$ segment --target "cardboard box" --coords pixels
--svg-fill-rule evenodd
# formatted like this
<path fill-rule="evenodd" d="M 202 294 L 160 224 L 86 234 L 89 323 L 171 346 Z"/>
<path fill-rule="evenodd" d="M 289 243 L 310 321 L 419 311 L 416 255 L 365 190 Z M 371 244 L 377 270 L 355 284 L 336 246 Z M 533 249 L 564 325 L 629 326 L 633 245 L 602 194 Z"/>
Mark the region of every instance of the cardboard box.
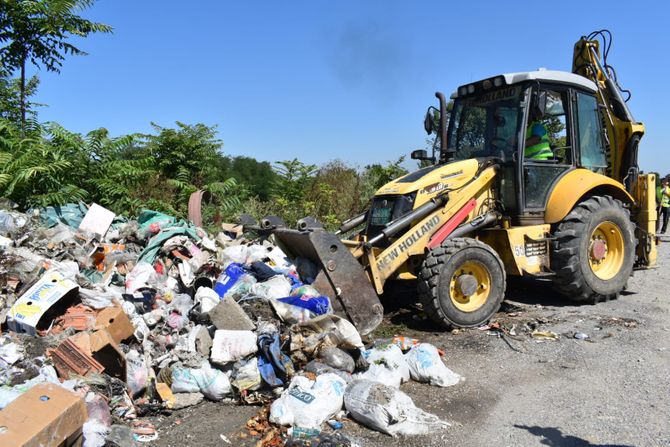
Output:
<path fill-rule="evenodd" d="M 99 330 L 92 333 L 86 332 L 79 333 L 67 339 L 74 343 L 83 353 L 97 364 L 101 366 L 106 374 L 124 381 L 126 380 L 126 364 L 125 355 L 107 330 Z"/>
<path fill-rule="evenodd" d="M 42 278 L 26 291 L 15 303 L 11 308 L 7 316 L 7 325 L 10 330 L 35 335 L 37 334 L 37 329 L 47 327 L 53 318 L 64 313 L 67 308 L 77 296 L 78 288 L 77 284 L 56 271 L 47 271 Z"/>
<path fill-rule="evenodd" d="M 0 411 L 0 445 L 4 447 L 20 447 L 71 446 L 81 441 L 81 430 L 88 417 L 84 399 L 69 391 L 55 384 L 38 384 L 12 402 Z"/>
<path fill-rule="evenodd" d="M 115 343 L 119 343 L 131 337 L 134 333 L 135 329 L 127 315 L 120 306 L 114 306 L 113 307 L 103 308 L 97 315 L 95 329 L 106 329 L 112 337 Z"/>

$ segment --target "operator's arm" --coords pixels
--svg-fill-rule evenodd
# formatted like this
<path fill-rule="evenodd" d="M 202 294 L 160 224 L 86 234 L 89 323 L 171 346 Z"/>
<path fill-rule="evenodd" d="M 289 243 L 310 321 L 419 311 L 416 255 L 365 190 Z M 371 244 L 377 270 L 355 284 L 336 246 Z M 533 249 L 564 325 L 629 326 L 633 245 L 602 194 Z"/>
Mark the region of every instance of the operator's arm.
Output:
<path fill-rule="evenodd" d="M 525 146 L 526 147 L 532 146 L 539 143 L 543 136 L 547 134 L 546 128 L 542 124 L 538 123 L 533 123 L 531 131 L 531 136 L 526 139 Z"/>

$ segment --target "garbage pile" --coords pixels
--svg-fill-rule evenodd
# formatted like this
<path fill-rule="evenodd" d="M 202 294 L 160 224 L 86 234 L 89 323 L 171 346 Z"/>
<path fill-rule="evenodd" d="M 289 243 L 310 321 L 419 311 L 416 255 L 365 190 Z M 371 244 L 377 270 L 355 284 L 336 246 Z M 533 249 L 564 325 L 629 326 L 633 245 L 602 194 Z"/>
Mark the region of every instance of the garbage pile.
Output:
<path fill-rule="evenodd" d="M 333 312 L 332 301 L 310 285 L 310 272 L 319 269 L 303 259 L 291 260 L 267 239 L 248 240 L 239 226 L 225 224 L 215 237 L 189 222 L 154 211 L 143 211 L 136 220 L 126 220 L 97 205 L 73 205 L 32 210 L 25 214 L 8 209 L 0 209 L 0 404 L 0 446 L 30 442 L 50 446 L 82 436 L 84 446 L 129 446 L 158 439 L 159 433 L 146 418 L 196 405 L 204 400 L 266 405 L 266 416 L 275 428 L 261 445 L 353 445 L 345 436 L 331 432 L 343 426 L 339 420 L 348 415 L 363 425 L 393 436 L 428 433 L 443 429 L 449 424 L 414 406 L 410 397 L 398 389 L 409 379 L 443 387 L 454 385 L 462 379 L 444 365 L 435 346 L 402 337 L 376 341 L 367 350 L 354 324 Z"/>

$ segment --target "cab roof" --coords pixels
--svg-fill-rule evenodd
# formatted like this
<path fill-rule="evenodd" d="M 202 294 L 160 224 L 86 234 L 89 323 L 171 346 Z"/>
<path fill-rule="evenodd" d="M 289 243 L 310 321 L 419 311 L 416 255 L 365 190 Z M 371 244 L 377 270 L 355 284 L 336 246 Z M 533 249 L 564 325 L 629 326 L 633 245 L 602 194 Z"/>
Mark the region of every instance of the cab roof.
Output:
<path fill-rule="evenodd" d="M 505 85 L 512 85 L 528 81 L 541 81 L 554 82 L 563 84 L 576 85 L 594 93 L 597 92 L 596 84 L 590 80 L 580 75 L 569 72 L 554 70 L 539 69 L 535 71 L 508 73 L 500 75 L 505 79 Z M 458 88 L 450 97 L 455 98 L 459 97 Z M 483 81 L 477 81 L 476 83 Z"/>

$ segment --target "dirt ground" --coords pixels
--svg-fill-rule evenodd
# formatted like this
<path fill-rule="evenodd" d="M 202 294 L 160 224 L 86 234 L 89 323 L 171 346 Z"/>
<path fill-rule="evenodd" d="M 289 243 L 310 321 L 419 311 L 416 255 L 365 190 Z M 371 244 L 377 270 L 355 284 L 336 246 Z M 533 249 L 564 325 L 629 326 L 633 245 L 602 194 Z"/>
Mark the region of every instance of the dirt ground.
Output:
<path fill-rule="evenodd" d="M 503 331 L 474 329 L 443 332 L 425 320 L 413 303 L 412 289 L 396 289 L 393 299 L 386 299 L 387 314 L 383 325 L 374 333 L 378 338 L 395 334 L 413 337 L 434 344 L 446 352 L 445 361 L 450 368 L 465 377 L 465 381 L 447 389 L 410 382 L 400 388 L 412 397 L 416 405 L 438 415 L 452 424 L 447 430 L 427 436 L 396 439 L 367 429 L 346 419 L 342 432 L 361 447 L 420 446 L 544 446 L 577 447 L 670 446 L 670 243 L 660 244 L 658 269 L 636 272 L 629 282 L 627 291 L 616 300 L 590 305 L 575 306 L 551 291 L 549 284 L 535 281 L 516 281 L 509 285 L 505 303 L 491 323 L 499 323 Z M 255 446 L 258 438 L 240 438 L 245 422 L 259 411 L 259 407 L 206 402 L 198 406 L 155 419 L 161 437 L 152 446 Z M 533 329 L 557 332 L 558 340 L 538 341 L 529 335 Z M 589 335 L 585 341 L 574 338 L 575 331 Z"/>

